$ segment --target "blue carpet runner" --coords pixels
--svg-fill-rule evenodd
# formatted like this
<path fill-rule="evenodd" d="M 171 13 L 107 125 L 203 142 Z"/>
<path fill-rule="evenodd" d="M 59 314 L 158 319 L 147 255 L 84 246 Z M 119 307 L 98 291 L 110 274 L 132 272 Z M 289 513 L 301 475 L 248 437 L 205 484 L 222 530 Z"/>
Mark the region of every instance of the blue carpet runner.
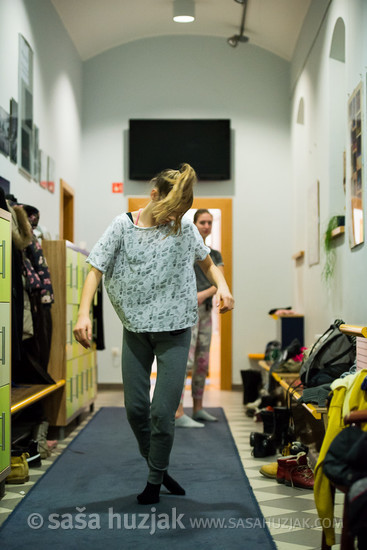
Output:
<path fill-rule="evenodd" d="M 220 420 L 216 423 L 207 423 L 204 429 L 176 429 L 169 473 L 186 489 L 186 496 L 169 495 L 162 486 L 160 504 L 142 506 L 137 503 L 136 496 L 146 485 L 147 465 L 139 455 L 136 441 L 127 422 L 125 409 L 116 407 L 101 409 L 40 479 L 5 522 L 0 530 L 1 548 L 8 550 L 23 548 L 43 550 L 87 549 L 119 550 L 123 548 L 141 550 L 186 550 L 190 548 L 258 550 L 276 549 L 243 468 L 223 411 L 219 408 L 208 410 Z"/>

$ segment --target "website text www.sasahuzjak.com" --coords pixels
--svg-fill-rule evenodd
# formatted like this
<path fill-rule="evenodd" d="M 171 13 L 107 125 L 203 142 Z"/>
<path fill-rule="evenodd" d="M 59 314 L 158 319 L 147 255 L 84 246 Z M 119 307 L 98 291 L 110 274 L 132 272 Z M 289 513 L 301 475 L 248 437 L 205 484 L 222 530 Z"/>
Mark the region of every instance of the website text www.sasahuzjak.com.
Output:
<path fill-rule="evenodd" d="M 76 513 L 66 513 L 62 514 L 54 513 L 44 516 L 37 512 L 31 513 L 27 519 L 27 526 L 34 530 L 45 528 L 52 530 L 82 530 L 86 529 L 95 530 L 109 529 L 124 530 L 145 530 L 152 535 L 162 530 L 179 529 L 253 529 L 257 528 L 282 529 L 293 529 L 297 528 L 310 529 L 324 527 L 342 527 L 342 519 L 326 520 L 306 518 L 301 519 L 277 516 L 264 518 L 254 517 L 217 517 L 190 516 L 178 512 L 176 507 L 168 513 L 160 513 L 156 507 L 151 507 L 148 512 L 136 513 L 120 513 L 109 507 L 106 514 L 88 513 L 87 507 L 76 507 Z"/>

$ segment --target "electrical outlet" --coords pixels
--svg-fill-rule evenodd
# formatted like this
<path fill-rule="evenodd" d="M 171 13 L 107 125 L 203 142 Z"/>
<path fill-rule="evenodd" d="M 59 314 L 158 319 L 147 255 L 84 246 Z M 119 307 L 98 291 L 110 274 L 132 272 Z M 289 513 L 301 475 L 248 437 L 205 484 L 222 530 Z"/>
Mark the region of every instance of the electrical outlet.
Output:
<path fill-rule="evenodd" d="M 121 353 L 119 348 L 117 347 L 112 347 L 111 349 L 111 353 L 113 357 L 119 357 Z"/>

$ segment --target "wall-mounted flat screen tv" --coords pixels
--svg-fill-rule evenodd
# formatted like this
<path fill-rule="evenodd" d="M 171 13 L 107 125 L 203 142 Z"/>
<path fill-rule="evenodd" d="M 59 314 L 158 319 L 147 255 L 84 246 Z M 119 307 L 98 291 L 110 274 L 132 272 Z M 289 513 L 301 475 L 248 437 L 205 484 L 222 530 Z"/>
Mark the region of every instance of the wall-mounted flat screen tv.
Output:
<path fill-rule="evenodd" d="M 169 168 L 176 169 L 183 163 L 190 163 L 197 173 L 199 181 L 207 180 L 208 181 L 227 180 L 231 179 L 231 139 L 230 120 L 226 119 L 129 119 L 129 179 L 134 180 L 149 180 L 162 170 Z"/>

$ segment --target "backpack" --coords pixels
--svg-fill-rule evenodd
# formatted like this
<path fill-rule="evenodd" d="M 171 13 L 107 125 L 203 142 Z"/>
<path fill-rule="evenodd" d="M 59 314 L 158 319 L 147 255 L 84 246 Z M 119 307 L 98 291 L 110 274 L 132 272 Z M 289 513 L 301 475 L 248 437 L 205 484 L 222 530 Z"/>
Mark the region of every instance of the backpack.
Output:
<path fill-rule="evenodd" d="M 345 323 L 341 320 L 336 320 L 315 343 L 307 357 L 303 360 L 300 371 L 300 377 L 301 381 L 305 387 L 313 387 L 332 382 L 350 369 L 354 362 L 356 357 L 356 337 L 346 335 L 339 331 L 339 326 Z"/>

